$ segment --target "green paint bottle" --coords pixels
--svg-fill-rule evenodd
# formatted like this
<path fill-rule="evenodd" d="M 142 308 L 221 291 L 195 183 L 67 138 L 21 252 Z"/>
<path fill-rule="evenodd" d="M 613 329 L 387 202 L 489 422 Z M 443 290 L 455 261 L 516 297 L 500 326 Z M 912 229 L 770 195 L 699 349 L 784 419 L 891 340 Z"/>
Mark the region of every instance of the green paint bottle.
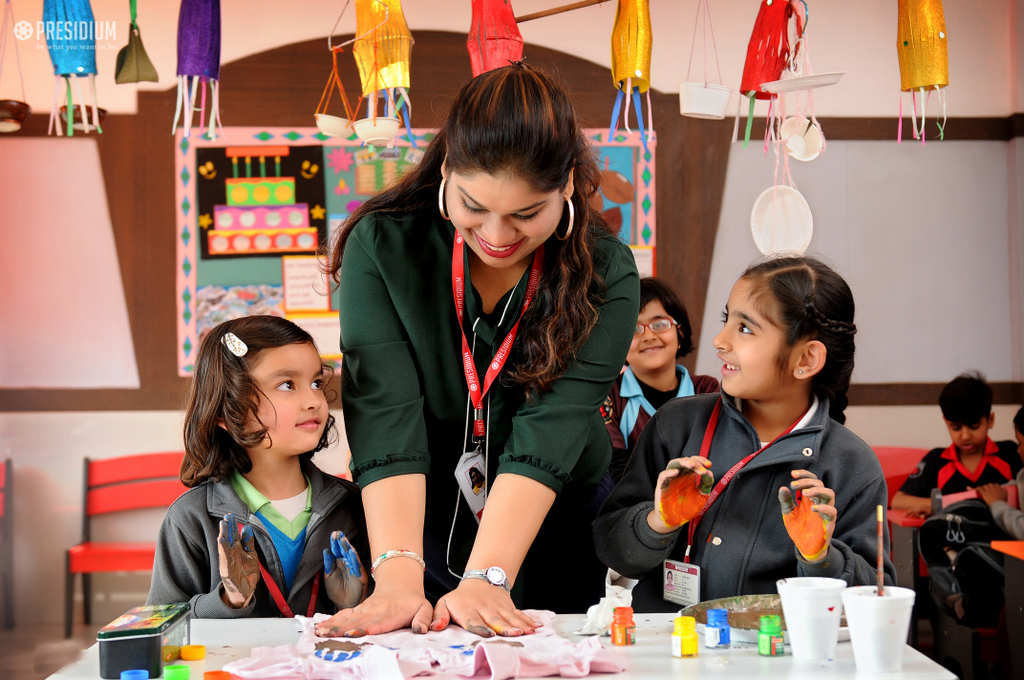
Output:
<path fill-rule="evenodd" d="M 783 635 L 781 629 L 781 618 L 777 615 L 765 615 L 760 617 L 760 628 L 758 638 L 758 650 L 760 655 L 771 656 L 780 656 L 784 654 L 784 646 Z"/>

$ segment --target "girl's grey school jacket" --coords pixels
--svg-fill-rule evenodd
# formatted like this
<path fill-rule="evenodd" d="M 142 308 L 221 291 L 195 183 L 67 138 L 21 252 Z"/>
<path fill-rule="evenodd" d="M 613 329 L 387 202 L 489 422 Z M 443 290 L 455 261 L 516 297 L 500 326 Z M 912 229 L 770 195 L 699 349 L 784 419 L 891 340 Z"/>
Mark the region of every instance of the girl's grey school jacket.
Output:
<path fill-rule="evenodd" d="M 175 501 L 168 510 L 159 533 L 148 604 L 190 602 L 192 616 L 199 618 L 281 617 L 262 576 L 249 606 L 239 609 L 230 608 L 221 600 L 218 555 L 219 524 L 226 514 L 233 513 L 237 521 L 252 527 L 258 557 L 283 594 L 285 585 L 280 559 L 262 522 L 234 492 L 229 478 L 219 481 L 207 481 L 189 490 Z M 302 469 L 309 481 L 312 493 L 311 517 L 307 526 L 305 548 L 286 600 L 295 615 L 306 615 L 315 575 L 321 573 L 316 611 L 332 614 L 337 610 L 327 595 L 323 573 L 324 569 L 323 550 L 329 547 L 329 535 L 336 530 L 343 531 L 360 556 L 364 569 L 368 569 L 369 547 L 359 488 L 351 482 L 325 475 L 311 461 L 302 460 Z"/>
<path fill-rule="evenodd" d="M 796 576 L 819 576 L 843 579 L 851 585 L 876 584 L 877 538 L 877 505 L 887 506 L 887 487 L 877 456 L 862 440 L 828 416 L 829 400 L 822 398 L 808 426 L 778 439 L 739 471 L 698 524 L 689 561 L 701 566 L 700 597 L 701 601 L 746 594 L 776 593 L 776 580 Z M 715 402 L 722 396 L 722 409 L 709 455 L 716 482 L 736 463 L 761 447 L 755 430 L 736 408 L 733 398 L 723 392 L 675 399 L 659 409 L 642 433 L 622 479 L 606 501 L 592 527 L 598 556 L 607 566 L 625 576 L 640 580 L 633 591 L 633 607 L 638 612 L 678 611 L 679 605 L 663 600 L 663 560 L 684 560 L 689 524 L 666 536 L 655 533 L 645 520 L 653 508 L 655 480 L 671 459 L 698 455 Z M 809 469 L 835 492 L 838 517 L 831 545 L 823 562 L 808 564 L 799 555 L 784 525 L 777 491 L 792 481 L 791 470 Z M 884 533 L 885 583 L 894 584 L 895 570 L 889 558 L 888 527 Z"/>

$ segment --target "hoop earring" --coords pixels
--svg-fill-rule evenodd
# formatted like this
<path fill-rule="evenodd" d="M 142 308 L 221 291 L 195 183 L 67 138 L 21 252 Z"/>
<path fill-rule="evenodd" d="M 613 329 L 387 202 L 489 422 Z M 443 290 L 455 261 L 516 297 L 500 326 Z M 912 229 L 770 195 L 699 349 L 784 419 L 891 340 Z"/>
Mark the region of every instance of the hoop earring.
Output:
<path fill-rule="evenodd" d="M 564 241 L 568 239 L 574 227 L 575 209 L 573 204 L 570 198 L 566 198 L 565 201 L 568 206 L 569 212 L 569 216 L 568 227 L 564 236 L 558 236 L 556 226 L 555 235 L 559 240 Z"/>
<path fill-rule="evenodd" d="M 447 221 L 451 220 L 445 209 L 445 187 L 447 178 L 443 176 L 440 184 L 438 196 L 438 205 L 439 211 L 443 219 Z"/>

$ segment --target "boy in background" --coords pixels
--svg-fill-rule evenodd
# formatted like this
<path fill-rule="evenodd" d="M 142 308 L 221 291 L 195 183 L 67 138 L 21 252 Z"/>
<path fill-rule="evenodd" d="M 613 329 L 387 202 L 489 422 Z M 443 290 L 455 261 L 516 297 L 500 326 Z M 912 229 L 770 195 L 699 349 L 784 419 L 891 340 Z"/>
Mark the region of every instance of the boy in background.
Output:
<path fill-rule="evenodd" d="M 1006 501 L 1008 497 L 1006 490 L 999 484 L 992 483 L 981 486 L 977 489 L 979 495 L 988 505 L 996 524 L 1016 540 L 1024 540 L 1024 512 L 1010 507 Z M 1017 453 L 1024 463 L 1024 406 L 1015 415 L 1013 422 L 1015 437 L 1017 441 Z M 1018 504 L 1024 504 L 1024 466 L 1017 472 L 1016 479 L 1018 494 Z"/>
<path fill-rule="evenodd" d="M 931 489 L 938 489 L 944 494 L 953 494 L 989 484 L 1004 484 L 1012 480 L 1024 466 L 1015 443 L 1010 441 L 995 443 L 987 436 L 994 423 L 992 408 L 993 392 L 981 375 L 975 372 L 962 374 L 945 386 L 940 396 L 939 403 L 952 443 L 947 449 L 935 448 L 926 455 L 892 500 L 892 509 L 906 511 L 909 515 L 923 517 L 931 514 Z"/>

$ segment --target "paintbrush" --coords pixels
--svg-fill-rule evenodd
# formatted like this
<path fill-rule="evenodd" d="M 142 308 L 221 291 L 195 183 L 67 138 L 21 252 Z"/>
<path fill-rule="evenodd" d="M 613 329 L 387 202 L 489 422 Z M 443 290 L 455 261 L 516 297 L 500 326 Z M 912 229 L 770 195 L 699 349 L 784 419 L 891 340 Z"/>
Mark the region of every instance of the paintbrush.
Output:
<path fill-rule="evenodd" d="M 877 507 L 877 590 L 879 598 L 883 596 L 884 584 L 883 551 L 883 507 L 880 503 Z"/>

